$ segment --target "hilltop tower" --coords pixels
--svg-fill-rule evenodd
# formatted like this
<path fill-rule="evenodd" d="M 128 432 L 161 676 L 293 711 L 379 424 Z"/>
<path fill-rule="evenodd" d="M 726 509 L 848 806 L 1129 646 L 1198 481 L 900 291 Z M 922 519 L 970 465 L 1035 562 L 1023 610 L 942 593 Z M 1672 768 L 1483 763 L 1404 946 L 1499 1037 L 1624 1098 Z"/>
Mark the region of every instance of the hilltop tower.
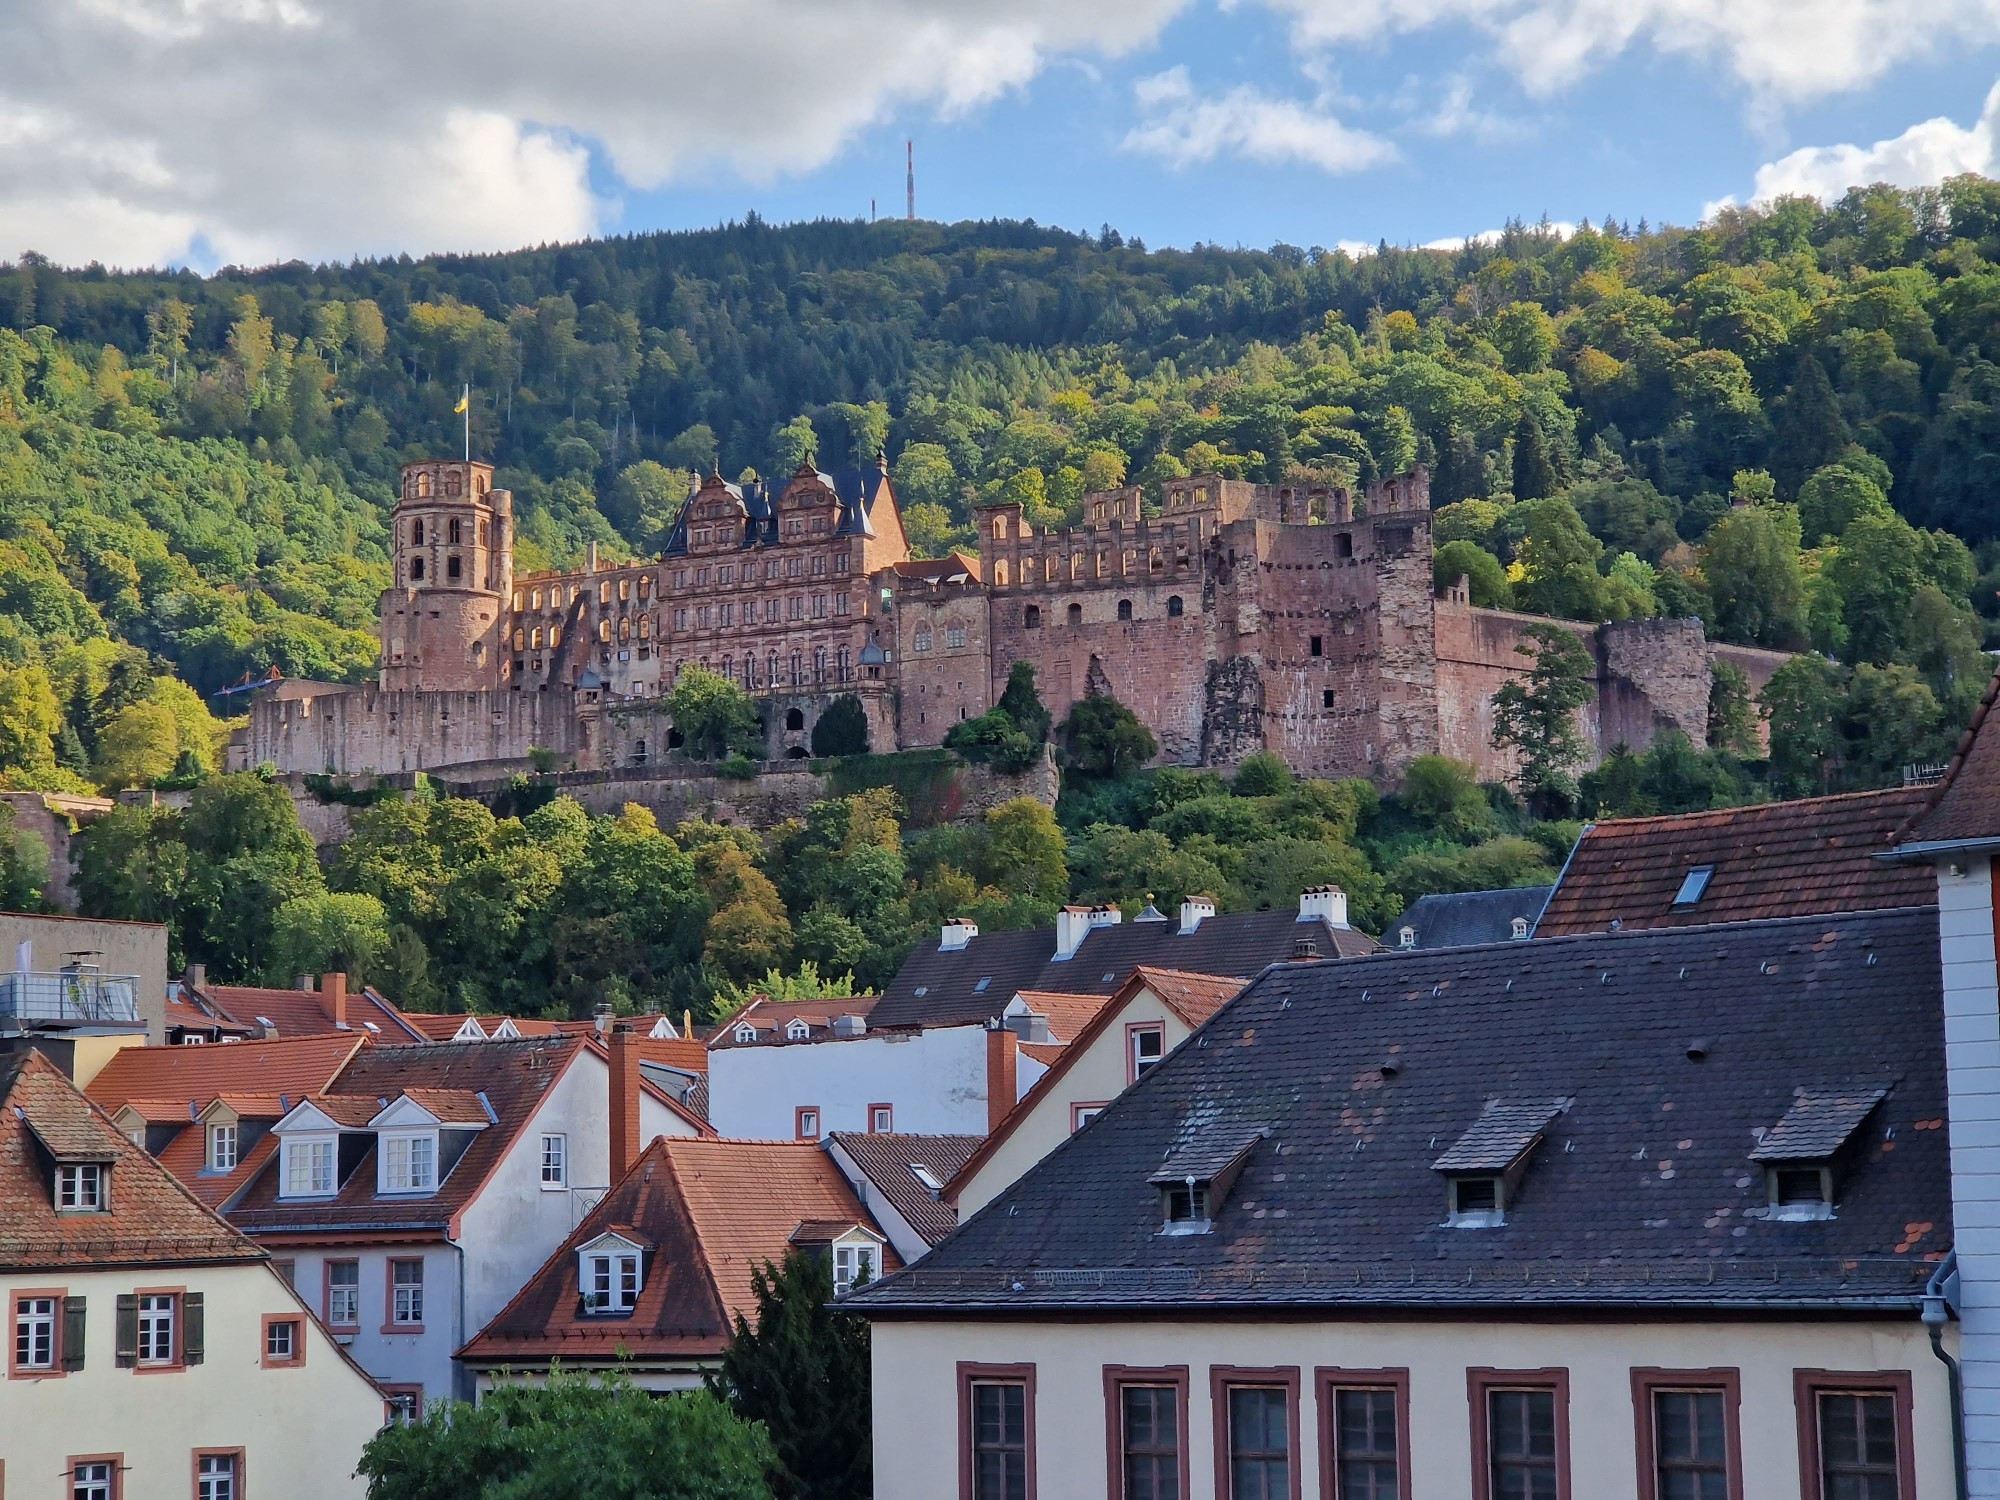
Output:
<path fill-rule="evenodd" d="M 502 686 L 507 664 L 501 642 L 513 568 L 511 492 L 492 487 L 492 465 L 477 461 L 431 460 L 403 465 L 400 498 L 392 514 L 394 577 L 381 602 L 382 687 L 387 690 L 473 691 Z"/>

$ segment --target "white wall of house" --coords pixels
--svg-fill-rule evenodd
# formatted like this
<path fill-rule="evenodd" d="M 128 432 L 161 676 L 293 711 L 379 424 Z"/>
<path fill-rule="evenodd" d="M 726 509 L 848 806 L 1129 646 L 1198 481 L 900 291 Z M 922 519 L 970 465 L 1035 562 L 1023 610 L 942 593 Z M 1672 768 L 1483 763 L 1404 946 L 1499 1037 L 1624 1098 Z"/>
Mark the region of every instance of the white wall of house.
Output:
<path fill-rule="evenodd" d="M 820 1110 L 820 1132 L 869 1130 L 869 1106 L 890 1103 L 897 1133 L 984 1135 L 989 1127 L 987 1033 L 984 1025 L 972 1024 L 906 1032 L 885 1032 L 849 1039 L 714 1048 L 709 1055 L 709 1121 L 724 1138 L 795 1139 L 795 1110 L 809 1105 Z M 1044 1066 L 1023 1053 L 1017 1062 L 1016 1099 L 1041 1076 Z"/>
<path fill-rule="evenodd" d="M 1737 1369 L 1741 1384 L 1742 1493 L 1757 1500 L 1802 1500 L 1800 1440 L 1795 1413 L 1795 1370 L 1907 1371 L 1912 1381 L 1916 1500 L 1947 1500 L 1954 1494 L 1948 1382 L 1915 1315 L 1898 1322 L 1510 1323 L 1500 1322 L 1183 1323 L 875 1322 L 873 1332 L 876 1500 L 933 1500 L 958 1493 L 959 1363 L 1035 1366 L 1035 1493 L 1043 1500 L 1101 1500 L 1107 1492 L 1106 1366 L 1189 1367 L 1190 1500 L 1213 1500 L 1215 1490 L 1211 1366 L 1296 1368 L 1301 1374 L 1301 1500 L 1333 1500 L 1321 1488 L 1317 1436 L 1325 1424 L 1313 1394 L 1315 1367 L 1409 1370 L 1412 1491 L 1418 1497 L 1465 1497 L 1473 1486 L 1467 1371 L 1568 1369 L 1571 1493 L 1579 1500 L 1637 1500 L 1634 1368 Z"/>
<path fill-rule="evenodd" d="M 1953 1194 L 1953 1229 L 1960 1276 L 1961 1326 L 1969 1494 L 1976 1500 L 2000 1498 L 2000 985 L 1997 981 L 1992 864 L 1988 858 L 1958 856 L 1959 874 L 1952 874 L 1953 859 L 1937 865 Z"/>
<path fill-rule="evenodd" d="M 353 1474 L 364 1446 L 384 1423 L 383 1396 L 338 1351 L 267 1264 L 253 1263 L 216 1267 L 149 1266 L 130 1270 L 0 1275 L 0 1306 L 12 1310 L 14 1293 L 63 1293 L 86 1298 L 85 1367 L 62 1375 L 0 1380 L 0 1460 L 9 1497 L 67 1496 L 64 1474 L 74 1456 L 119 1455 L 121 1500 L 186 1500 L 193 1492 L 195 1454 L 201 1450 L 243 1450 L 244 1493 L 312 1500 L 358 1500 L 366 1488 Z M 200 1365 L 161 1372 L 141 1372 L 115 1365 L 116 1298 L 141 1288 L 177 1287 L 203 1294 L 206 1356 Z M 265 1368 L 261 1362 L 266 1314 L 299 1314 L 306 1358 L 297 1367 Z"/>
<path fill-rule="evenodd" d="M 1149 989 L 1141 989 L 1084 1051 L 1057 1064 L 1062 1073 L 1053 1086 L 1017 1118 L 1009 1121 L 1007 1137 L 960 1189 L 957 1200 L 961 1223 L 1012 1184 L 1072 1134 L 1073 1106 L 1084 1104 L 1102 1105 L 1116 1098 L 1129 1084 L 1128 1025 L 1160 1024 L 1168 1052 L 1193 1034 L 1187 1024 Z"/>
<path fill-rule="evenodd" d="M 359 1262 L 359 1322 L 352 1328 L 336 1327 L 330 1333 L 369 1374 L 385 1385 L 420 1389 L 425 1403 L 462 1394 L 455 1384 L 453 1356 L 472 1331 L 462 1327 L 458 1250 L 434 1240 L 426 1244 L 387 1244 L 360 1240 L 309 1247 L 268 1246 L 275 1260 L 291 1262 L 293 1284 L 300 1298 L 323 1320 L 329 1318 L 325 1264 L 332 1259 Z M 417 1329 L 391 1325 L 391 1259 L 423 1262 L 423 1324 Z"/>

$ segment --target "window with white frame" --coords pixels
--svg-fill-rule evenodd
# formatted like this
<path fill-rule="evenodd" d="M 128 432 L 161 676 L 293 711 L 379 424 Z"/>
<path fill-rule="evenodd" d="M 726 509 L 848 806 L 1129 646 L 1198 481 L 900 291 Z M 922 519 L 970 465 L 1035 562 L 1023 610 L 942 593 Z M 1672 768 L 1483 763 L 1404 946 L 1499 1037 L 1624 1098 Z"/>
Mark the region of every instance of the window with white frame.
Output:
<path fill-rule="evenodd" d="M 115 1468 L 113 1463 L 102 1461 L 76 1463 L 71 1472 L 71 1500 L 115 1500 Z"/>
<path fill-rule="evenodd" d="M 56 1203 L 59 1212 L 100 1212 L 106 1207 L 105 1180 L 108 1169 L 103 1163 L 71 1163 L 58 1165 Z"/>
<path fill-rule="evenodd" d="M 334 1328 L 352 1328 L 359 1324 L 359 1260 L 331 1260 L 327 1264 L 327 1323 Z"/>
<path fill-rule="evenodd" d="M 891 1104 L 871 1104 L 869 1108 L 869 1133 L 884 1134 L 893 1133 L 893 1109 Z"/>
<path fill-rule="evenodd" d="M 807 1040 L 810 1035 L 810 1026 L 806 1021 L 800 1018 L 795 1018 L 787 1024 L 786 1034 L 787 1039 L 793 1041 Z"/>
<path fill-rule="evenodd" d="M 733 1034 L 734 1040 L 738 1043 L 750 1043 L 755 1041 L 757 1037 L 757 1031 L 754 1025 L 744 1023 L 738 1025 Z"/>
<path fill-rule="evenodd" d="M 541 1138 L 540 1165 L 540 1182 L 544 1188 L 559 1188 L 566 1185 L 567 1175 L 567 1157 L 566 1134 L 543 1134 Z"/>
<path fill-rule="evenodd" d="M 406 1134 L 384 1134 L 383 1139 L 381 1191 L 388 1193 L 426 1192 L 436 1188 L 437 1136 L 430 1131 Z"/>
<path fill-rule="evenodd" d="M 1158 1025 L 1133 1027 L 1129 1032 L 1131 1056 L 1130 1065 L 1130 1078 L 1134 1082 L 1164 1057 L 1164 1028 Z"/>
<path fill-rule="evenodd" d="M 58 1300 L 53 1297 L 26 1297 L 16 1303 L 14 1364 L 17 1371 L 49 1371 L 56 1367 Z"/>
<path fill-rule="evenodd" d="M 399 1325 L 422 1325 L 424 1318 L 424 1264 L 421 1259 L 391 1261 L 392 1280 L 391 1323 Z"/>
<path fill-rule="evenodd" d="M 873 1244 L 850 1243 L 835 1245 L 833 1253 L 835 1290 L 837 1294 L 845 1293 L 857 1284 L 864 1284 L 875 1279 L 877 1250 Z"/>
<path fill-rule="evenodd" d="M 137 1358 L 140 1365 L 167 1365 L 174 1363 L 176 1306 L 178 1299 L 175 1294 L 148 1294 L 139 1297 Z"/>
<path fill-rule="evenodd" d="M 209 1171 L 224 1172 L 234 1170 L 238 1161 L 238 1126 L 232 1123 L 217 1123 L 208 1127 L 207 1138 L 207 1167 Z"/>
<path fill-rule="evenodd" d="M 285 1166 L 281 1196 L 294 1197 L 331 1194 L 335 1189 L 335 1141 L 329 1137 L 289 1141 L 285 1142 Z"/>
<path fill-rule="evenodd" d="M 633 1310 L 641 1285 L 640 1256 L 635 1252 L 606 1252 L 589 1254 L 584 1261 L 583 1291 L 587 1311 L 602 1313 L 624 1313 Z"/>
<path fill-rule="evenodd" d="M 196 1500 L 238 1500 L 237 1473 L 237 1460 L 234 1454 L 205 1453 L 199 1456 L 197 1468 Z"/>
<path fill-rule="evenodd" d="M 300 1351 L 300 1324 L 294 1319 L 275 1319 L 265 1324 L 265 1339 L 264 1362 L 269 1365 L 290 1364 L 298 1362 Z"/>

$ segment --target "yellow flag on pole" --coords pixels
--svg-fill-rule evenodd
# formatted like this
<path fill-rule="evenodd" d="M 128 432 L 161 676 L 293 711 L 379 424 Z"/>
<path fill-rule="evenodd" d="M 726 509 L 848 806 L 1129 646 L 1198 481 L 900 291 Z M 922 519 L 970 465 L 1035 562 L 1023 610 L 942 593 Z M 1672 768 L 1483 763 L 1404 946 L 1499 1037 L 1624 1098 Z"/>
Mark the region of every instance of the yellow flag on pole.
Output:
<path fill-rule="evenodd" d="M 453 408 L 453 414 L 466 414 L 469 410 L 469 384 L 463 392 L 459 401 Z"/>

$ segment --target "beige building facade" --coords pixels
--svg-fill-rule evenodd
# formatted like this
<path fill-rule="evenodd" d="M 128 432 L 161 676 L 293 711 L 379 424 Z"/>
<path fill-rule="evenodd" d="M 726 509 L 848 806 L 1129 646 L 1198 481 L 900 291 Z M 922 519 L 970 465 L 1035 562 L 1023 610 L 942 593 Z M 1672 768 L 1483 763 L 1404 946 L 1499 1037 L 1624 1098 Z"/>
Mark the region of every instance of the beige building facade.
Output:
<path fill-rule="evenodd" d="M 1467 1319 L 1412 1316 L 1381 1320 L 1280 1322 L 1079 1320 L 1075 1322 L 877 1321 L 873 1331 L 874 1403 L 897 1421 L 876 1426 L 876 1500 L 973 1500 L 967 1471 L 981 1443 L 971 1418 L 974 1385 L 1013 1384 L 1024 1393 L 1026 1493 L 1040 1500 L 1122 1500 L 1121 1398 L 1125 1386 L 1170 1391 L 1180 1446 L 1171 1456 L 1190 1500 L 1232 1500 L 1216 1451 L 1227 1440 L 1228 1392 L 1238 1387 L 1275 1391 L 1287 1421 L 1280 1490 L 1297 1500 L 1345 1500 L 1349 1492 L 1411 1500 L 1495 1500 L 1491 1451 L 1506 1441 L 1489 1417 L 1493 1392 L 1550 1392 L 1555 1419 L 1555 1470 L 1560 1500 L 1666 1500 L 1655 1442 L 1662 1394 L 1715 1393 L 1733 1496 L 1746 1500 L 1831 1500 L 1819 1462 L 1822 1430 L 1846 1420 L 1849 1396 L 1884 1397 L 1895 1429 L 1898 1500 L 1949 1500 L 1954 1493 L 1949 1384 L 1918 1320 L 1632 1321 Z M 1341 1489 L 1334 1474 L 1343 1451 L 1336 1414 L 1339 1392 L 1387 1392 L 1399 1489 Z"/>

